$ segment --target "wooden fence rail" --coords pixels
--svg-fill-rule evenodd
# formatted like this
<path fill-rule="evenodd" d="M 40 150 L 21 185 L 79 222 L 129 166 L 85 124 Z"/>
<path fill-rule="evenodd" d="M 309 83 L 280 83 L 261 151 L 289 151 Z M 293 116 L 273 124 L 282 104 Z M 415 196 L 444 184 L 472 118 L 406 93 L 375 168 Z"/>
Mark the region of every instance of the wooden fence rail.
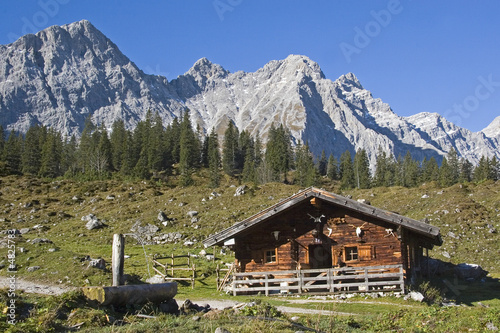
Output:
<path fill-rule="evenodd" d="M 323 269 L 293 270 L 285 271 L 253 272 L 233 273 L 233 279 L 231 285 L 231 290 L 235 296 L 239 293 L 249 294 L 259 292 L 264 292 L 267 297 L 271 293 L 339 293 L 369 292 L 384 291 L 404 291 L 404 275 L 402 265 L 384 265 L 386 266 L 354 267 Z"/>
<path fill-rule="evenodd" d="M 164 280 L 169 281 L 190 281 L 192 289 L 194 289 L 196 274 L 196 267 L 194 263 L 192 263 L 194 256 L 188 253 L 187 255 L 182 255 L 174 256 L 173 254 L 169 257 L 154 257 L 152 260 L 153 264 L 153 268 L 155 272 L 162 276 Z M 189 277 L 184 276 L 182 277 L 177 273 L 182 271 L 192 272 Z M 187 258 L 187 262 L 179 263 L 179 261 L 175 262 L 175 260 L 180 258 Z M 158 260 L 162 260 L 164 259 L 170 259 L 170 263 L 162 263 Z"/>

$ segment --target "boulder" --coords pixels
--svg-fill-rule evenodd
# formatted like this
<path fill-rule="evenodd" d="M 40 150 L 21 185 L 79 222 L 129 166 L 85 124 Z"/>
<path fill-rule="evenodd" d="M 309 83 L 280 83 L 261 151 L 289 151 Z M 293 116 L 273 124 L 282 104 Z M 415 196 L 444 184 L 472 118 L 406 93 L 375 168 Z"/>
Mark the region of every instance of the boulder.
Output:
<path fill-rule="evenodd" d="M 476 264 L 473 264 L 462 263 L 455 266 L 455 272 L 457 276 L 461 279 L 468 281 L 476 281 L 481 279 L 485 277 L 489 273 L 480 266 Z"/>
<path fill-rule="evenodd" d="M 245 194 L 245 192 L 247 188 L 247 186 L 246 185 L 242 185 L 238 187 L 237 188 L 235 192 L 234 196 L 240 196 L 244 194 Z"/>
<path fill-rule="evenodd" d="M 86 223 L 86 228 L 89 230 L 97 229 L 103 227 L 104 225 L 99 219 L 95 218 L 90 220 Z"/>
<path fill-rule="evenodd" d="M 168 222 L 169 220 L 168 216 L 162 211 L 161 210 L 158 214 L 157 218 L 159 222 Z"/>
<path fill-rule="evenodd" d="M 151 277 L 147 279 L 146 278 L 146 282 L 150 284 L 156 284 L 163 283 L 165 282 L 164 278 L 160 275 L 155 275 Z"/>
<path fill-rule="evenodd" d="M 411 299 L 418 302 L 422 302 L 424 300 L 424 296 L 420 292 L 412 291 L 409 295 Z"/>
<path fill-rule="evenodd" d="M 104 270 L 105 268 L 106 263 L 104 259 L 100 258 L 101 259 L 91 259 L 89 263 L 88 268 L 92 267 Z"/>

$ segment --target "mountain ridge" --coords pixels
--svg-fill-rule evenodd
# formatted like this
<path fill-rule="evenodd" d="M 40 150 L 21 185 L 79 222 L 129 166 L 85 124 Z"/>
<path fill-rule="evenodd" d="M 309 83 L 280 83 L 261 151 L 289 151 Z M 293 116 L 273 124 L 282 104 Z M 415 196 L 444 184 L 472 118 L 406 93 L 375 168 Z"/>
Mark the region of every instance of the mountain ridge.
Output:
<path fill-rule="evenodd" d="M 105 125 L 108 129 L 116 119 L 123 119 L 128 128 L 133 128 L 150 110 L 159 114 L 165 124 L 169 123 L 187 107 L 193 121 L 207 133 L 213 128 L 222 136 L 229 121 L 253 135 L 259 134 L 265 143 L 268 129 L 274 124 L 282 124 L 290 129 L 294 143 L 307 142 L 315 156 L 324 151 L 338 156 L 347 149 L 353 153 L 360 148 L 367 150 L 372 168 L 375 164 L 375 155 L 380 147 L 396 156 L 403 155 L 409 150 L 416 159 L 435 157 L 441 159 L 453 146 L 460 155 L 476 164 L 482 155 L 500 158 L 500 127 L 494 124 L 477 133 L 454 125 L 438 114 L 422 113 L 407 117 L 398 116 L 388 105 L 365 89 L 353 73 L 344 74 L 334 81 L 327 79 L 318 64 L 304 55 L 291 55 L 281 60 L 272 60 L 254 72 L 231 72 L 205 58 L 198 59 L 186 73 L 170 81 L 161 76 L 146 74 L 121 52 L 117 46 L 88 21 L 84 20 L 61 26 L 52 26 L 33 35 L 25 35 L 12 44 L 0 47 L 0 124 L 6 128 L 24 132 L 35 123 L 57 128 L 64 136 L 79 135 L 86 119 L 90 114 L 95 123 Z"/>

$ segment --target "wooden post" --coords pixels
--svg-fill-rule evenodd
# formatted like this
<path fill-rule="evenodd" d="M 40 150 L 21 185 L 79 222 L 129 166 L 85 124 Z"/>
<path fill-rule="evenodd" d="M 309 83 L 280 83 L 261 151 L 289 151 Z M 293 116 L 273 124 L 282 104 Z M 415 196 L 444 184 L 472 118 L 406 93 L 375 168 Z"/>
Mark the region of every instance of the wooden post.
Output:
<path fill-rule="evenodd" d="M 220 268 L 219 264 L 217 264 L 216 269 L 216 278 L 217 290 L 219 290 L 220 280 Z"/>
<path fill-rule="evenodd" d="M 118 286 L 122 285 L 123 281 L 124 259 L 124 250 L 125 240 L 123 234 L 113 234 L 112 255 L 112 286 Z"/>
<path fill-rule="evenodd" d="M 195 264 L 193 264 L 192 267 L 192 289 L 194 289 L 195 281 L 195 272 L 196 272 L 195 268 Z"/>
<path fill-rule="evenodd" d="M 232 286 L 233 292 L 233 296 L 236 296 L 237 295 L 236 286 L 236 274 L 234 274 L 233 277 Z"/>
<path fill-rule="evenodd" d="M 213 249 L 213 256 L 212 261 L 215 262 L 216 252 L 216 248 L 214 244 Z"/>
<path fill-rule="evenodd" d="M 174 277 L 174 255 L 172 252 L 171 259 L 171 277 Z"/>
<path fill-rule="evenodd" d="M 268 275 L 269 274 L 265 273 L 265 296 L 269 296 L 269 290 L 268 279 Z"/>

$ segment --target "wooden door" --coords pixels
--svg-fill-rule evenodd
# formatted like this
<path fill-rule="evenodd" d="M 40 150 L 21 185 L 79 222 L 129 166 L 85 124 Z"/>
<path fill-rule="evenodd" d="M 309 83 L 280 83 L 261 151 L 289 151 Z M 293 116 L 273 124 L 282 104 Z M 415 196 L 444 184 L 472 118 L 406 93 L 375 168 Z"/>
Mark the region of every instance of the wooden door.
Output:
<path fill-rule="evenodd" d="M 310 269 L 331 268 L 332 266 L 332 254 L 330 246 L 323 246 L 323 244 L 316 244 L 312 245 L 309 245 L 308 249 Z"/>

